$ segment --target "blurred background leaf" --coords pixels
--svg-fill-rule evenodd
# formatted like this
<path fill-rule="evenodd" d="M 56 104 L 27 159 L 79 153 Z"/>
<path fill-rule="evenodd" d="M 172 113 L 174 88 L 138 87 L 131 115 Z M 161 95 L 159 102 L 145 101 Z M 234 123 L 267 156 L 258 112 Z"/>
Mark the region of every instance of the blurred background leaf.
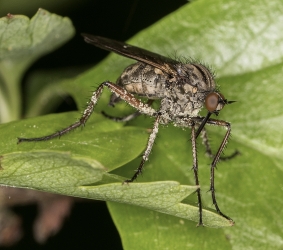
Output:
<path fill-rule="evenodd" d="M 74 29 L 70 20 L 48 12 L 40 8 L 36 14 L 31 20 L 25 16 L 8 14 L 7 16 L 0 19 L 0 78 L 1 94 L 0 98 L 1 102 L 0 122 L 8 122 L 12 120 L 16 120 L 20 118 L 22 111 L 21 107 L 22 103 L 22 98 L 20 85 L 23 74 L 34 61 L 43 55 L 51 52 L 64 43 L 74 35 Z"/>

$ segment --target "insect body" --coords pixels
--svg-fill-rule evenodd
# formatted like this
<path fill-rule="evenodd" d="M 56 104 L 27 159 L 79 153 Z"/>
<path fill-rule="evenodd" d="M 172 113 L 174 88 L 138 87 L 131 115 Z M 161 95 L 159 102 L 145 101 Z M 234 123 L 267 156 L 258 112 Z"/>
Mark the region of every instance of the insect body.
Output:
<path fill-rule="evenodd" d="M 145 114 L 156 118 L 141 162 L 133 177 L 125 182 L 133 182 L 142 171 L 144 164 L 148 159 L 151 150 L 158 131 L 159 124 L 164 124 L 173 123 L 177 126 L 184 127 L 190 127 L 192 131 L 191 135 L 193 162 L 193 168 L 196 185 L 199 185 L 196 140 L 201 132 L 207 152 L 213 159 L 211 166 L 211 178 L 210 189 L 212 196 L 212 200 L 218 213 L 232 222 L 230 218 L 221 212 L 216 201 L 214 179 L 214 170 L 222 152 L 228 140 L 231 131 L 230 124 L 225 121 L 209 118 L 213 114 L 218 114 L 225 104 L 233 103 L 226 100 L 223 95 L 216 90 L 213 74 L 204 66 L 200 64 L 194 63 L 185 64 L 143 49 L 120 42 L 101 37 L 86 34 L 82 34 L 86 42 L 106 50 L 112 51 L 126 57 L 139 61 L 127 67 L 118 79 L 116 84 L 108 81 L 102 83 L 93 94 L 80 120 L 66 128 L 53 134 L 42 137 L 34 138 L 18 138 L 18 143 L 26 141 L 37 141 L 48 140 L 62 135 L 86 123 L 93 111 L 95 106 L 105 87 L 109 89 L 112 93 L 109 104 L 114 105 L 121 100 L 125 101 L 137 110 L 137 112 L 127 117 L 120 119 L 124 121 L 129 120 L 140 114 Z M 206 131 L 204 127 L 206 123 L 218 126 L 226 127 L 227 131 L 216 154 L 212 155 L 207 139 Z M 202 206 L 200 189 L 197 190 L 199 213 L 199 225 L 203 225 L 202 216 Z M 160 109 L 156 110 L 151 107 L 151 103 L 156 99 L 161 99 Z M 208 111 L 206 116 L 202 117 L 198 115 L 199 112 L 204 105 Z M 137 96 L 145 97 L 149 99 L 147 104 L 138 99 Z"/>
<path fill-rule="evenodd" d="M 155 67 L 144 63 L 139 62 L 126 68 L 118 80 L 117 84 L 125 89 L 129 92 L 139 96 L 147 97 L 149 99 L 161 99 L 161 108 L 159 112 L 163 113 L 162 120 L 163 123 L 173 122 L 181 125 L 183 117 L 192 117 L 197 116 L 203 105 L 206 96 L 215 90 L 215 83 L 209 71 L 201 65 L 195 64 L 175 64 L 177 74 L 173 75 L 169 75 Z M 115 94 L 114 92 L 112 99 L 114 99 Z"/>

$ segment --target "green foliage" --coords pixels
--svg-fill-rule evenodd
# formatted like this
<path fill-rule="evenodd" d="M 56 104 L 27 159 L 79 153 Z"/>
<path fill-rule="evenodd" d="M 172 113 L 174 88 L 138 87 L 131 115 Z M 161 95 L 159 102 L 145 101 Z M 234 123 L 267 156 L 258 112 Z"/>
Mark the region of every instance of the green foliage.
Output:
<path fill-rule="evenodd" d="M 230 1 L 209 1 L 199 0 L 188 5 L 173 13 L 156 24 L 140 33 L 129 42 L 164 55 L 172 55 L 176 51 L 178 56 L 191 57 L 205 62 L 217 70 L 218 82 L 226 99 L 238 101 L 224 108 L 218 118 L 232 122 L 232 135 L 226 152 L 227 156 L 237 148 L 242 154 L 229 161 L 220 163 L 216 172 L 216 187 L 218 202 L 222 211 L 234 219 L 236 223 L 233 227 L 218 229 L 203 227 L 195 228 L 196 223 L 184 219 L 185 217 L 197 222 L 195 195 L 190 195 L 196 187 L 186 185 L 194 183 L 191 167 L 190 129 L 183 130 L 170 125 L 161 129 L 149 161 L 146 165 L 144 174 L 138 181 L 128 186 L 120 184 L 123 179 L 132 175 L 132 171 L 138 166 L 140 159 L 136 158 L 143 150 L 146 143 L 147 134 L 145 128 L 149 128 L 152 120 L 141 117 L 127 125 L 114 123 L 97 114 L 93 116 L 82 131 L 78 130 L 57 140 L 37 143 L 23 143 L 16 146 L 16 137 L 30 137 L 48 134 L 70 124 L 78 118 L 80 114 L 70 113 L 40 117 L 2 125 L 0 138 L 1 171 L 0 180 L 1 184 L 32 188 L 83 197 L 107 200 L 109 209 L 120 234 L 125 249 L 259 249 L 280 248 L 283 244 L 282 220 L 283 214 L 281 207 L 283 158 L 282 153 L 283 144 L 282 113 L 282 60 L 283 56 L 282 31 L 283 26 L 282 11 L 277 1 L 256 1 L 252 0 Z M 111 54 L 108 58 L 94 68 L 72 80 L 61 82 L 58 87 L 72 95 L 79 107 L 83 107 L 91 89 L 106 79 L 115 80 L 130 60 Z M 203 148 L 199 142 L 199 159 L 202 196 L 205 201 L 205 223 L 212 227 L 223 227 L 225 223 L 220 224 L 222 218 L 208 210 L 213 208 L 208 191 L 209 181 L 209 159 L 204 157 Z M 106 107 L 108 95 L 103 95 L 95 111 L 105 110 L 109 113 L 122 115 L 133 111 L 121 104 L 115 110 Z M 214 153 L 223 138 L 224 131 L 214 127 L 208 127 Z"/>
<path fill-rule="evenodd" d="M 70 20 L 48 12 L 44 10 L 39 9 L 35 16 L 31 19 L 25 16 L 17 15 L 18 16 L 8 15 L 0 19 L 0 85 L 1 89 L 0 96 L 0 104 L 1 108 L 0 117 L 0 122 L 7 122 L 13 120 L 19 119 L 21 114 L 21 105 L 20 84 L 21 78 L 25 70 L 37 59 L 43 55 L 52 51 L 64 43 L 74 35 L 74 29 Z"/>

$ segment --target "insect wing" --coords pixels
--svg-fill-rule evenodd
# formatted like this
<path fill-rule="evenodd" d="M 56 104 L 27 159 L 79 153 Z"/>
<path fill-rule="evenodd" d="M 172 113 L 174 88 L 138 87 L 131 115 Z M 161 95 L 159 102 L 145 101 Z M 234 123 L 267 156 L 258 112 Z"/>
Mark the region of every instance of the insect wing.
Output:
<path fill-rule="evenodd" d="M 157 68 L 170 75 L 174 75 L 177 74 L 176 70 L 174 66 L 180 62 L 174 60 L 158 54 L 144 49 L 121 42 L 114 40 L 98 36 L 95 36 L 83 33 L 84 40 L 88 43 L 108 51 L 114 52 L 123 56 L 134 59 L 141 62 L 145 63 Z"/>

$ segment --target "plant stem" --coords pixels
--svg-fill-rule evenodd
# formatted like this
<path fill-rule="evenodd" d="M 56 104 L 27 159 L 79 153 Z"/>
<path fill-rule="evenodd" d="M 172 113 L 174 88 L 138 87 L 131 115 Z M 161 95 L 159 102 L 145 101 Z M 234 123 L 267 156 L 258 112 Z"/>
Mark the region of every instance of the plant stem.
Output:
<path fill-rule="evenodd" d="M 21 104 L 22 100 L 20 90 L 20 81 L 23 73 L 26 68 L 26 63 L 17 63 L 7 60 L 0 62 L 0 92 L 0 123 L 4 123 L 20 119 L 21 111 Z"/>

